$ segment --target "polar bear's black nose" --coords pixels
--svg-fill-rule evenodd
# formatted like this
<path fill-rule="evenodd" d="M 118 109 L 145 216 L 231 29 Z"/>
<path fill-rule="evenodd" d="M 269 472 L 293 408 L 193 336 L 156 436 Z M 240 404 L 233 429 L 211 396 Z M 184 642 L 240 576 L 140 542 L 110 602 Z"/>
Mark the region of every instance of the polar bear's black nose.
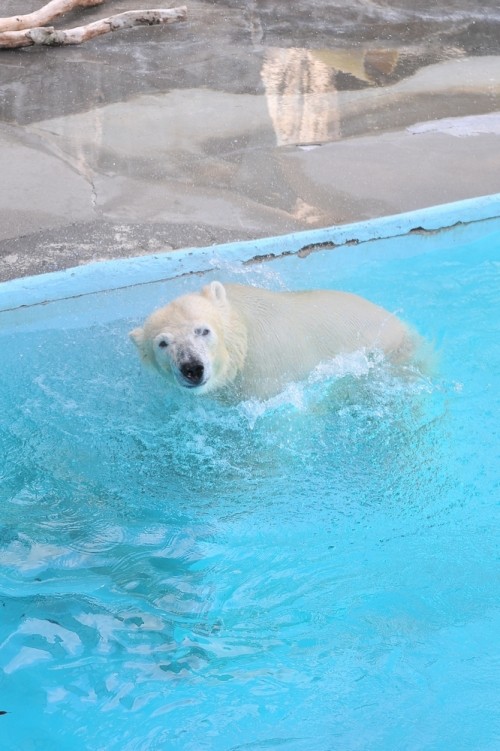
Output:
<path fill-rule="evenodd" d="M 187 361 L 189 362 L 182 363 L 180 367 L 180 371 L 182 375 L 186 380 L 189 384 L 194 386 L 198 385 L 202 382 L 204 374 L 204 367 L 202 363 L 195 361 Z"/>

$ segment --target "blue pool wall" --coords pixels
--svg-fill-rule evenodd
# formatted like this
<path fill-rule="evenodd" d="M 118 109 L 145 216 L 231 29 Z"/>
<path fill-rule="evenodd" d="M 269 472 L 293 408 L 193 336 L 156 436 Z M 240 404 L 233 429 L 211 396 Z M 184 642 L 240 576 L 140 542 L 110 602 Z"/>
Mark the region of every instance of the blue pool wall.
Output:
<path fill-rule="evenodd" d="M 106 305 L 99 304 L 94 312 L 88 295 L 129 289 L 128 302 L 137 306 L 138 315 L 150 312 L 151 306 L 162 303 L 161 292 L 144 295 L 143 286 L 195 275 L 209 275 L 223 279 L 239 266 L 249 267 L 264 262 L 273 262 L 272 267 L 287 267 L 292 260 L 299 288 L 307 288 L 307 267 L 327 263 L 331 266 L 339 262 L 339 269 L 359 263 L 355 249 L 363 245 L 363 253 L 386 258 L 438 250 L 454 243 L 470 244 L 487 234 L 498 234 L 500 248 L 500 193 L 406 213 L 350 224 L 294 233 L 286 235 L 200 248 L 191 248 L 158 254 L 93 263 L 56 272 L 17 279 L 0 284 L 0 314 L 33 307 L 31 314 L 22 316 L 25 325 L 32 316 L 41 324 L 44 317 L 43 308 L 47 303 L 73 299 L 72 311 L 85 312 L 91 319 L 93 311 L 98 321 L 107 320 Z M 109 315 L 113 320 L 117 317 L 116 299 L 111 294 Z M 191 282 L 191 287 L 200 286 L 205 280 Z M 71 320 L 66 318 L 65 325 L 71 327 Z"/>

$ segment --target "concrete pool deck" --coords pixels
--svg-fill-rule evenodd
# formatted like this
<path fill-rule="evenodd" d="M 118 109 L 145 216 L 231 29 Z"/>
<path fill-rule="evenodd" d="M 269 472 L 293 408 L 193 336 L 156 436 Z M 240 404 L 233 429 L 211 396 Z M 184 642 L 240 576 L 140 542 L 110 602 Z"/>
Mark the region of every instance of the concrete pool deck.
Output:
<path fill-rule="evenodd" d="M 304 0 L 284 9 L 282 2 L 188 2 L 188 22 L 161 29 L 149 28 L 108 35 L 75 48 L 0 51 L 0 281 L 72 267 L 101 259 L 133 257 L 183 248 L 256 239 L 370 219 L 500 192 L 500 11 L 493 0 L 472 11 L 468 0 L 456 0 L 430 12 L 425 2 L 404 0 L 379 5 L 362 0 L 350 4 Z M 126 0 L 71 14 L 56 25 L 67 28 L 131 8 L 153 6 L 149 3 Z M 42 5 L 31 0 L 5 0 L 2 15 L 26 12 Z"/>

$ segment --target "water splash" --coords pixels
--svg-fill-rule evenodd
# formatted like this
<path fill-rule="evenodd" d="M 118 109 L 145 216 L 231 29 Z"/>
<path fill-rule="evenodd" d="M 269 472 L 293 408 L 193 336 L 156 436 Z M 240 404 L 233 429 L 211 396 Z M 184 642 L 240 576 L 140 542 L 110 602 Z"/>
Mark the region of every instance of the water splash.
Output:
<path fill-rule="evenodd" d="M 446 269 L 455 297 L 418 291 L 414 308 L 431 332 L 446 322 L 445 353 L 441 375 L 430 377 L 361 351 L 321 364 L 305 382 L 290 384 L 275 399 L 224 406 L 208 399 L 192 399 L 140 368 L 126 342 L 127 321 L 83 330 L 76 326 L 55 330 L 28 331 L 4 332 L 0 430 L 2 515 L 0 534 L 0 663 L 9 713 L 1 720 L 23 717 L 14 729 L 17 749 L 37 738 L 46 748 L 63 747 L 70 736 L 72 751 L 166 748 L 193 751 L 237 748 L 244 739 L 257 746 L 303 749 L 356 748 L 360 727 L 370 729 L 373 751 L 404 746 L 408 735 L 386 717 L 430 716 L 449 717 L 445 746 L 458 748 L 469 708 L 491 704 L 491 659 L 488 651 L 498 629 L 491 563 L 495 555 L 490 503 L 497 480 L 490 437 L 494 432 L 491 365 L 498 353 L 488 334 L 497 291 L 479 254 L 464 252 L 464 269 L 458 268 L 455 248 Z M 407 283 L 406 292 L 437 277 L 428 255 Z M 483 721 L 469 748 L 491 746 Z M 478 268 L 481 295 L 471 288 L 471 262 Z"/>

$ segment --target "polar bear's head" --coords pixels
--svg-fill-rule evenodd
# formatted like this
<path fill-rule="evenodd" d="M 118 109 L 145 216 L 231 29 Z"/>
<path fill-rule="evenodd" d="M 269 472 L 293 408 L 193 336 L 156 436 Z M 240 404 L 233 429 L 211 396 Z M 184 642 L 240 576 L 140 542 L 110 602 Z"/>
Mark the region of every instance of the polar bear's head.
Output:
<path fill-rule="evenodd" d="M 147 319 L 142 328 L 137 328 L 130 332 L 130 337 L 139 349 L 143 361 L 154 366 L 163 374 L 173 378 L 178 385 L 195 393 L 200 394 L 216 390 L 231 383 L 242 366 L 246 353 L 246 331 L 241 321 L 232 309 L 227 297 L 225 287 L 219 282 L 212 282 L 197 293 L 182 296 L 155 312 Z"/>

